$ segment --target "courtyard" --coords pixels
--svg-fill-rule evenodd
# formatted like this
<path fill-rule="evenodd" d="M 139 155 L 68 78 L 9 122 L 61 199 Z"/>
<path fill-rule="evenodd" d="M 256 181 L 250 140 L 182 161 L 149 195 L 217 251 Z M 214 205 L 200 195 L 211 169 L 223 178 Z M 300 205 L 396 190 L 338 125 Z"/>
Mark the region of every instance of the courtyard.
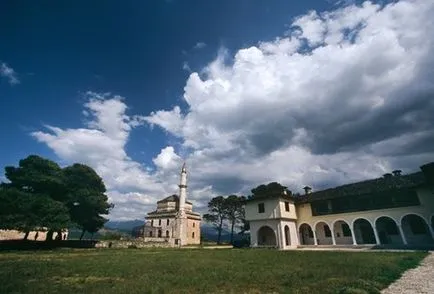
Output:
<path fill-rule="evenodd" d="M 422 252 L 354 252 L 289 251 L 279 251 L 267 249 L 227 249 L 215 250 L 193 249 L 99 249 L 77 250 L 65 249 L 52 251 L 26 252 L 13 251 L 0 253 L 0 293 L 193 293 L 377 293 L 399 278 L 403 272 L 418 265 L 428 253 Z"/>

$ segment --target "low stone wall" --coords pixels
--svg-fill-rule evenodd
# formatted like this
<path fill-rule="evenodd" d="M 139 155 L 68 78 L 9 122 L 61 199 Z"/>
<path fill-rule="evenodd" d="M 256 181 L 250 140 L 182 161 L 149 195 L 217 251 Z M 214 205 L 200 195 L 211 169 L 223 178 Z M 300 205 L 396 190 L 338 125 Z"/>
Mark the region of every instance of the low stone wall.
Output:
<path fill-rule="evenodd" d="M 103 241 L 98 241 L 98 243 L 94 246 L 97 248 L 151 248 L 155 247 L 160 248 L 165 248 L 174 247 L 168 242 L 146 242 L 143 240 L 111 240 L 113 241 L 107 240 L 101 240 Z"/>

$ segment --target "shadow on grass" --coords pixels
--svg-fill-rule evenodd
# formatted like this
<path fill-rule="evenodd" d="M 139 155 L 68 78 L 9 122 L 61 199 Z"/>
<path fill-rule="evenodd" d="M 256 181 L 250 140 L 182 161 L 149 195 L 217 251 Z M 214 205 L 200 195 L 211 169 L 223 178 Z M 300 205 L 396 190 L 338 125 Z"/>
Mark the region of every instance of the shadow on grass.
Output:
<path fill-rule="evenodd" d="M 0 251 L 24 250 L 22 251 L 29 250 L 52 250 L 58 248 L 94 248 L 98 241 L 92 240 L 64 240 L 60 241 L 56 240 L 50 241 L 44 241 L 22 240 L 0 240 Z"/>

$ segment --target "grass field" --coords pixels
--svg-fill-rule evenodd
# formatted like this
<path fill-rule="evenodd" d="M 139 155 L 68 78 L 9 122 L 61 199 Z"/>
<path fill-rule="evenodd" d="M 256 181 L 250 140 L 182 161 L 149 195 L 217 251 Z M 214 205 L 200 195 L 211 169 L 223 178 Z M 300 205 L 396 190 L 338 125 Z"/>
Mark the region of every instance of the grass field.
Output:
<path fill-rule="evenodd" d="M 109 249 L 103 250 L 90 249 L 86 250 L 64 250 L 37 252 L 0 252 L 0 293 L 186 293 L 359 293 L 376 293 L 398 278 L 402 272 L 417 265 L 426 255 L 425 253 L 349 252 L 316 252 L 234 249 L 207 250 L 203 249 L 182 250 L 170 249 Z"/>

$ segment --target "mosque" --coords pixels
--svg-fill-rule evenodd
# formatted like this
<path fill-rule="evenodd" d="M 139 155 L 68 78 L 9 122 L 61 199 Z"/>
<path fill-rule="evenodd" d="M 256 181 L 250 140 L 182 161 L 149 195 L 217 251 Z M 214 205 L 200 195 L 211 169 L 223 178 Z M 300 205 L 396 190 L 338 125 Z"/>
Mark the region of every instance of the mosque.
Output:
<path fill-rule="evenodd" d="M 145 225 L 134 228 L 133 235 L 137 238 L 143 238 L 145 242 L 168 242 L 173 246 L 179 246 L 200 244 L 200 229 L 201 217 L 199 213 L 193 212 L 193 206 L 191 202 L 187 201 L 187 171 L 185 162 L 181 169 L 179 189 L 179 195 L 174 194 L 163 199 L 157 202 L 157 209 L 147 214 Z"/>
<path fill-rule="evenodd" d="M 250 222 L 251 247 L 275 247 L 281 249 L 287 249 L 296 248 L 304 245 L 313 246 L 349 246 L 362 245 L 413 246 L 434 246 L 434 161 L 420 167 L 421 171 L 404 175 L 398 170 L 385 174 L 380 178 L 363 181 L 314 192 L 310 187 L 304 187 L 305 194 L 297 197 L 285 194 L 249 200 L 246 205 L 246 220 Z"/>

